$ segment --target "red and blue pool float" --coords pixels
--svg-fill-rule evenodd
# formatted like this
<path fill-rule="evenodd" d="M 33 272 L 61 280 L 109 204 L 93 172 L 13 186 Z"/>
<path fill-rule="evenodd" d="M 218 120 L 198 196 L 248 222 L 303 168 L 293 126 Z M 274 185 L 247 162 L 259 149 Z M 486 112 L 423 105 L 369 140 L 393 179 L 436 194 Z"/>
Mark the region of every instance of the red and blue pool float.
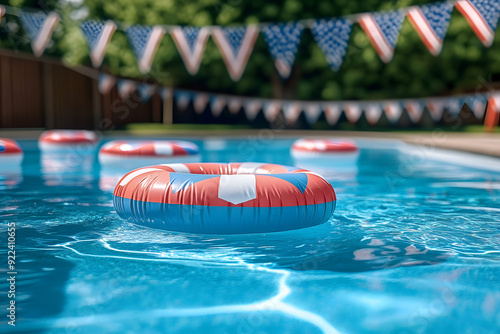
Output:
<path fill-rule="evenodd" d="M 13 140 L 5 138 L 0 138 L 0 161 L 1 165 L 0 168 L 13 165 L 18 165 L 22 162 L 23 156 L 23 152 L 21 148 L 17 142 Z"/>
<path fill-rule="evenodd" d="M 273 232 L 291 230 L 314 226 L 327 222 L 335 210 L 336 196 L 332 185 L 321 176 L 304 169 L 280 165 L 259 163 L 189 163 L 185 164 L 169 164 L 146 167 L 134 170 L 123 176 L 115 188 L 113 199 L 115 209 L 121 218 L 145 226 L 179 232 L 211 234 L 236 234 Z"/>

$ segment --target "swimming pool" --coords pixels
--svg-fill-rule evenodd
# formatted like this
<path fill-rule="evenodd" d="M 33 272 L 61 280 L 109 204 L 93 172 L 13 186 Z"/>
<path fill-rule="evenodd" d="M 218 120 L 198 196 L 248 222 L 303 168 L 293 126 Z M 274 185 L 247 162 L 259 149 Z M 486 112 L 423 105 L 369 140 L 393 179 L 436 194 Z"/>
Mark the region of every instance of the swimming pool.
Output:
<path fill-rule="evenodd" d="M 357 165 L 343 166 L 320 165 L 307 167 L 324 174 L 334 186 L 338 199 L 335 214 L 328 223 L 307 229 L 277 233 L 246 235 L 194 235 L 155 230 L 122 221 L 115 213 L 112 204 L 113 174 L 99 168 L 97 160 L 75 154 L 61 157 L 41 156 L 34 141 L 20 141 L 26 155 L 21 170 L 0 170 L 0 210 L 4 277 L 7 260 L 7 222 L 16 223 L 16 327 L 7 326 L 5 295 L 9 284 L 2 278 L 1 332 L 93 333 L 470 333 L 499 333 L 500 322 L 500 160 L 444 151 L 430 147 L 411 146 L 398 141 L 357 139 L 361 152 Z M 254 138 L 244 139 L 211 138 L 195 141 L 201 148 L 202 162 L 258 161 L 294 165 L 289 149 L 294 139 Z"/>

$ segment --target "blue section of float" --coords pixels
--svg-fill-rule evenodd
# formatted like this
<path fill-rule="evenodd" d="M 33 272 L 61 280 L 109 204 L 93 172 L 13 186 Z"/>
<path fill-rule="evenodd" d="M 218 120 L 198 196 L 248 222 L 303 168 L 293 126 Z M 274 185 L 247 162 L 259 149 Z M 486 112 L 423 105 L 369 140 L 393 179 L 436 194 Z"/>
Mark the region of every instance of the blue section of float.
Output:
<path fill-rule="evenodd" d="M 221 176 L 219 175 L 214 175 L 194 174 L 174 173 L 170 173 L 170 182 L 171 188 L 174 194 L 179 191 L 194 184 L 194 183 L 213 178 Z"/>
<path fill-rule="evenodd" d="M 265 175 L 268 176 L 279 178 L 288 182 L 295 186 L 302 194 L 306 190 L 308 181 L 308 177 L 307 174 L 303 173 L 290 173 L 286 174 L 279 174 Z"/>
<path fill-rule="evenodd" d="M 335 210 L 336 201 L 320 204 L 299 206 L 277 207 L 233 207 L 190 205 L 155 203 L 133 200 L 116 196 L 113 196 L 114 206 L 120 217 L 134 223 L 148 227 L 180 232 L 210 234 L 238 234 L 274 232 L 298 229 L 314 226 L 327 222 Z"/>

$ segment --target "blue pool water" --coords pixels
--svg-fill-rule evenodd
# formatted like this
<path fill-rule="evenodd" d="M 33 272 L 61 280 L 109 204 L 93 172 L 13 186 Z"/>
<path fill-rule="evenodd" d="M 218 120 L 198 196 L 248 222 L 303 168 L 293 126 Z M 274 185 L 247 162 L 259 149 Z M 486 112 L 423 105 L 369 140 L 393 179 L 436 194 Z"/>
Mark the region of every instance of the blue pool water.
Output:
<path fill-rule="evenodd" d="M 0 169 L 0 202 L 2 261 L 0 332 L 15 333 L 379 333 L 499 333 L 500 327 L 500 160 L 440 151 L 429 145 L 422 147 L 411 146 L 395 141 L 357 140 L 361 154 L 357 165 L 337 166 L 329 164 L 306 166 L 325 175 L 337 191 L 337 210 L 328 223 L 307 229 L 277 233 L 227 236 L 172 233 L 134 225 L 120 220 L 112 206 L 113 172 L 101 171 L 95 158 L 68 155 L 61 157 L 41 156 L 34 141 L 21 141 L 25 155 L 22 170 Z M 195 142 L 202 148 L 202 162 L 258 161 L 294 165 L 288 151 L 293 139 L 269 139 L 261 138 L 226 140 L 215 138 Z M 7 325 L 7 222 L 16 223 L 16 328 Z"/>

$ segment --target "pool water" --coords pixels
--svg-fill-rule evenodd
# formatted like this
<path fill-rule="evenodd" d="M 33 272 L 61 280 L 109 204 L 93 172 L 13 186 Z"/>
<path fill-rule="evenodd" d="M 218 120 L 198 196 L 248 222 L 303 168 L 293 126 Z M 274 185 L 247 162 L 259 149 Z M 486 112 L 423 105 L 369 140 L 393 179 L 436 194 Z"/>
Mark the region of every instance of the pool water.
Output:
<path fill-rule="evenodd" d="M 155 230 L 125 222 L 118 217 L 112 206 L 113 177 L 100 170 L 96 157 L 71 154 L 60 157 L 41 156 L 34 141 L 20 141 L 26 155 L 21 169 L 0 169 L 0 197 L 2 271 L 7 277 L 7 222 L 16 223 L 16 327 L 8 326 L 6 314 L 8 281 L 1 279 L 1 332 L 46 333 L 447 333 L 499 333 L 500 326 L 500 160 L 435 149 L 432 145 L 420 147 L 389 140 L 357 140 L 361 152 L 357 165 L 307 164 L 309 168 L 321 173 L 333 184 L 337 194 L 337 209 L 327 224 L 301 230 L 276 233 L 247 235 L 197 235 Z M 217 138 L 195 141 L 200 146 L 203 162 L 232 162 L 255 161 L 302 166 L 288 154 L 293 139 L 273 139 L 265 137 L 228 140 Z"/>

